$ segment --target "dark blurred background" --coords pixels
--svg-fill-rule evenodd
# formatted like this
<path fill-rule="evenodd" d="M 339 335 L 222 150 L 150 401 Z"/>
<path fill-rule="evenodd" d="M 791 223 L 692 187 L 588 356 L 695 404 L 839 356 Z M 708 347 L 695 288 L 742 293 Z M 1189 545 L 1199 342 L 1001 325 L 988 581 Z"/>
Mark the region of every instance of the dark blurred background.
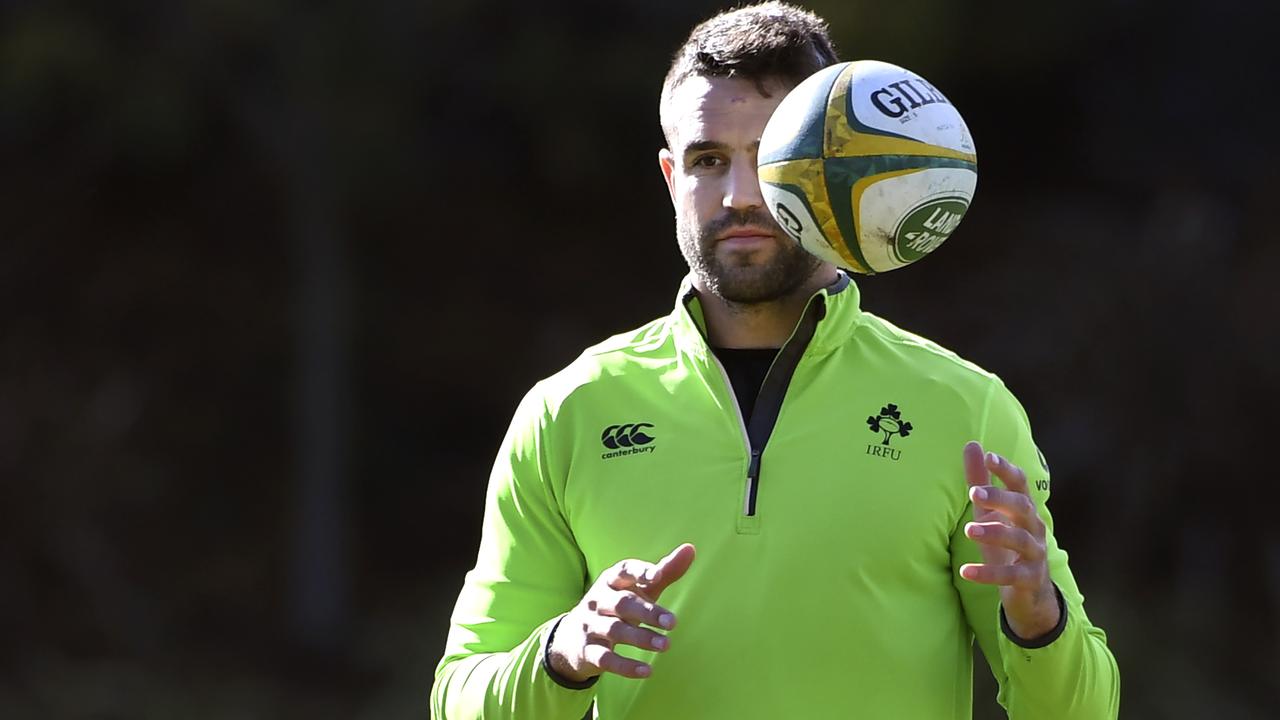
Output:
<path fill-rule="evenodd" d="M 0 0 L 0 718 L 423 718 L 452 603 L 475 554 L 487 470 L 515 403 L 531 383 L 568 363 L 584 346 L 668 311 L 683 270 L 658 164 L 657 95 L 670 55 L 694 24 L 724 6 L 706 2 L 313 2 L 206 0 L 82 4 Z M 1124 718 L 1280 717 L 1280 557 L 1272 409 L 1279 400 L 1275 131 L 1269 114 L 1277 68 L 1274 33 L 1242 0 L 991 3 L 915 0 L 886 3 L 815 0 L 845 59 L 878 58 L 910 67 L 944 90 L 968 118 L 982 158 L 979 194 L 961 229 L 937 255 L 898 273 L 860 280 L 867 307 L 1000 373 L 1024 403 L 1053 470 L 1058 537 L 1122 667 Z M 985 665 L 977 665 L 981 718 L 997 717 Z"/>

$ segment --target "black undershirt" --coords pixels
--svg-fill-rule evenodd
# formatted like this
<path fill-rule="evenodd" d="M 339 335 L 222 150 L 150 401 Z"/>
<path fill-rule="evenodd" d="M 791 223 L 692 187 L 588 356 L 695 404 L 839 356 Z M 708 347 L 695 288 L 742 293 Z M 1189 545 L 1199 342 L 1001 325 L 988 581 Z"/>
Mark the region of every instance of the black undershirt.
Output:
<path fill-rule="evenodd" d="M 733 349 L 712 347 L 714 352 L 726 371 L 740 407 L 744 424 L 749 424 L 756 400 L 766 375 L 778 352 L 778 349 Z"/>

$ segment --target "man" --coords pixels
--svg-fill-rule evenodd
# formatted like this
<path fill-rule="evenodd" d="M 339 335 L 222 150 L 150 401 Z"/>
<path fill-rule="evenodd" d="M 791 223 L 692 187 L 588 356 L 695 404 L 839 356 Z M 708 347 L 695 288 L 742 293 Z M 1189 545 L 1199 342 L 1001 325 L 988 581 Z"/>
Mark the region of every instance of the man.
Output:
<path fill-rule="evenodd" d="M 1108 718 L 1118 713 L 1118 673 L 1101 631 L 1091 626 L 1045 507 L 1049 481 L 1020 406 L 997 377 L 860 309 L 857 289 L 844 274 L 806 254 L 775 225 L 762 204 L 755 154 L 765 122 L 790 87 L 836 59 L 821 19 L 785 4 L 768 3 L 724 13 L 695 28 L 664 82 L 660 113 L 668 144 L 658 157 L 674 205 L 679 246 L 691 269 L 672 314 L 589 349 L 567 369 L 533 387 L 517 411 L 491 476 L 479 558 L 464 584 L 431 697 L 436 718 L 579 718 L 593 706 L 601 718 L 969 718 L 972 701 L 972 643 L 975 636 L 1001 686 L 1000 700 L 1014 719 Z"/>

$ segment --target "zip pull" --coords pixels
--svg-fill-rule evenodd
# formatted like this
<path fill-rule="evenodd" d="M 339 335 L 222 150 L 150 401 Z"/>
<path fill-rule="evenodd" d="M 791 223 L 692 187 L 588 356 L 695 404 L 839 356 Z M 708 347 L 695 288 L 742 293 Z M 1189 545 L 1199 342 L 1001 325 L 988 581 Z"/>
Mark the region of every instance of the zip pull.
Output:
<path fill-rule="evenodd" d="M 746 516 L 754 516 L 756 511 L 756 501 L 761 462 L 761 450 L 756 448 L 752 448 L 748 469 L 748 475 L 747 479 L 748 487 L 748 494 L 746 506 Z"/>

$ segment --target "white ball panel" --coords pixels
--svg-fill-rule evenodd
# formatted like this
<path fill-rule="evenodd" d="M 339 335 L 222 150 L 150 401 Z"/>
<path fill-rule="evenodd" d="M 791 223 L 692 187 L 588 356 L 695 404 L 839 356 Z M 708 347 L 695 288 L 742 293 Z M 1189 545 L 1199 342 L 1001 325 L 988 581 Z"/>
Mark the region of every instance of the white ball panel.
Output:
<path fill-rule="evenodd" d="M 878 61 L 865 60 L 855 62 L 850 82 L 850 102 L 854 117 L 867 127 L 907 137 L 917 141 L 969 154 L 977 154 L 966 124 L 954 106 L 934 87 L 918 75 L 898 66 Z"/>
<path fill-rule="evenodd" d="M 800 244 L 803 249 L 825 261 L 842 267 L 849 265 L 825 240 L 819 228 L 817 220 L 810 213 L 802 196 L 787 189 L 768 183 L 761 183 L 762 195 L 771 213 L 787 233 Z"/>
<path fill-rule="evenodd" d="M 878 273 L 906 266 L 895 251 L 895 234 L 903 221 L 912 211 L 932 201 L 945 198 L 961 198 L 966 206 L 971 200 L 976 189 L 977 173 L 971 170 L 956 168 L 930 168 L 908 174 L 888 177 L 875 182 L 863 192 L 857 208 L 858 226 L 861 250 L 871 268 Z M 950 230 L 944 237 L 925 252 L 931 252 L 949 236 Z"/>

